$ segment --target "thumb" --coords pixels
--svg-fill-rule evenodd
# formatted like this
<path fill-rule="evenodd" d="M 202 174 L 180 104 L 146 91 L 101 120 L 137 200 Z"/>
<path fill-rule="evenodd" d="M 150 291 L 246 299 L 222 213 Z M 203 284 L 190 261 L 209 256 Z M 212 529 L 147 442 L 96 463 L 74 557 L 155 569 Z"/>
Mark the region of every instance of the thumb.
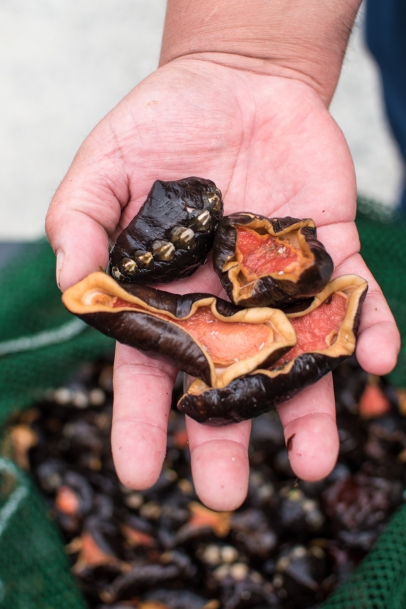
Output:
<path fill-rule="evenodd" d="M 106 267 L 108 261 L 109 237 L 115 230 L 119 222 L 121 214 L 120 200 L 128 202 L 128 191 L 125 185 L 118 190 L 117 184 L 126 182 L 116 176 L 109 176 L 104 166 L 90 168 L 88 163 L 82 165 L 80 157 L 74 163 L 53 197 L 46 218 L 46 234 L 57 257 L 57 281 L 59 288 L 63 291 L 92 272 Z"/>

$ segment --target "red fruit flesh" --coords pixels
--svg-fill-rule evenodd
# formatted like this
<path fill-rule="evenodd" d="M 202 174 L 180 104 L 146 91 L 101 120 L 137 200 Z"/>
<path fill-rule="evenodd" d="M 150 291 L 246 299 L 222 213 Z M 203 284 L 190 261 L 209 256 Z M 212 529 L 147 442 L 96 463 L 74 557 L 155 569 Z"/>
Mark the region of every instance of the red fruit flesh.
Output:
<path fill-rule="evenodd" d="M 278 367 L 288 362 L 293 360 L 304 353 L 323 350 L 328 348 L 332 343 L 332 335 L 338 331 L 345 316 L 348 298 L 342 293 L 334 293 L 332 297 L 308 314 L 301 317 L 290 319 L 297 335 L 297 344 L 281 358 L 277 361 L 274 367 Z"/>
<path fill-rule="evenodd" d="M 264 323 L 252 324 L 237 322 L 225 322 L 214 316 L 209 307 L 200 307 L 190 318 L 183 320 L 178 320 L 161 313 L 153 312 L 155 316 L 169 321 L 184 329 L 195 338 L 210 355 L 214 363 L 220 365 L 230 365 L 235 362 L 252 357 L 265 346 L 272 342 L 273 332 L 271 328 Z M 127 307 L 143 310 L 139 305 L 116 298 L 113 307 L 118 308 Z"/>
<path fill-rule="evenodd" d="M 268 234 L 261 235 L 252 230 L 242 228 L 238 228 L 237 235 L 237 248 L 242 256 L 242 265 L 247 275 L 247 279 L 253 279 L 263 275 L 274 273 L 290 272 L 300 264 L 300 254 L 299 250 L 289 243 L 288 240 L 282 240 Z"/>

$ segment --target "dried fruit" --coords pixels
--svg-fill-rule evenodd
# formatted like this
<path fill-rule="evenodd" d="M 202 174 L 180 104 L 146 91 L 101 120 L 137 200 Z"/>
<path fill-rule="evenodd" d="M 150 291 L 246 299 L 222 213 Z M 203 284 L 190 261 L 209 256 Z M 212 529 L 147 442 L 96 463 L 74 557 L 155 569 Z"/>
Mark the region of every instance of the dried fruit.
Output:
<path fill-rule="evenodd" d="M 366 386 L 362 395 L 359 401 L 359 411 L 362 416 L 366 418 L 372 417 L 371 418 L 380 416 L 390 411 L 391 405 L 389 400 L 377 383 L 377 379 L 371 379 Z"/>
<path fill-rule="evenodd" d="M 332 260 L 322 244 L 316 239 L 316 228 L 312 219 L 301 220 L 289 217 L 271 219 L 247 212 L 228 215 L 220 222 L 215 238 L 213 254 L 213 264 L 225 290 L 232 301 L 243 306 L 270 306 L 283 307 L 301 299 L 312 297 L 321 291 L 330 279 L 334 268 Z"/>
<path fill-rule="evenodd" d="M 201 265 L 205 263 L 207 256 L 213 245 L 214 233 L 223 213 L 223 205 L 221 192 L 211 180 L 194 177 L 190 177 L 177 181 L 155 181 L 145 202 L 138 213 L 119 236 L 110 254 L 109 272 L 114 278 L 127 283 L 165 283 L 189 276 Z"/>
<path fill-rule="evenodd" d="M 126 290 L 105 273 L 93 273 L 64 293 L 63 301 L 67 309 L 105 334 L 142 351 L 153 357 L 163 358 L 187 373 L 200 378 L 209 386 L 224 387 L 235 378 L 263 366 L 268 366 L 282 356 L 297 340 L 291 324 L 283 312 L 269 308 L 239 309 L 230 303 L 209 294 L 190 294 L 183 296 L 168 293 L 144 286 L 128 286 Z"/>
<path fill-rule="evenodd" d="M 235 379 L 225 388 L 210 388 L 199 378 L 191 384 L 187 392 L 178 402 L 178 409 L 198 421 L 214 425 L 221 425 L 255 417 L 289 399 L 333 369 L 342 361 L 354 352 L 362 305 L 367 291 L 367 282 L 358 276 L 350 275 L 340 277 L 331 282 L 304 310 L 288 314 L 298 336 L 297 345 L 284 355 L 268 369 L 259 369 Z"/>
<path fill-rule="evenodd" d="M 227 517 L 194 509 L 192 501 L 201 506 L 190 481 L 190 451 L 184 439 L 185 419 L 178 411 L 171 409 L 168 425 L 168 449 L 161 477 L 153 488 L 134 492 L 119 483 L 111 459 L 110 424 L 112 408 L 111 361 L 110 359 L 87 364 L 69 378 L 65 387 L 49 390 L 33 411 L 17 413 L 8 426 L 30 425 L 39 440 L 27 453 L 31 472 L 64 536 L 68 558 L 72 566 L 80 560 L 74 570 L 77 582 L 90 609 L 158 608 L 159 604 L 167 609 L 306 609 L 320 605 L 365 556 L 395 509 L 403 503 L 404 473 L 404 456 L 398 461 L 406 446 L 406 420 L 395 407 L 379 418 L 363 418 L 354 407 L 368 382 L 368 377 L 352 356 L 334 372 L 337 401 L 337 420 L 341 442 L 339 462 L 332 474 L 322 481 L 310 483 L 299 480 L 283 465 L 287 460 L 282 427 L 276 412 L 272 411 L 253 421 L 250 451 L 251 476 L 247 499 L 241 507 Z M 59 518 L 60 487 L 70 486 L 79 497 L 81 506 L 74 531 L 68 518 Z M 102 388 L 105 401 L 101 406 L 90 401 L 79 411 L 72 402 L 60 405 L 60 391 L 89 393 Z M 82 459 L 86 454 L 100 459 L 103 468 L 96 472 Z M 15 477 L 2 475 L 3 491 L 15 489 Z M 389 395 L 394 388 L 381 378 L 378 385 Z M 173 407 L 181 389 L 178 384 L 174 396 Z M 130 572 L 132 576 L 123 580 L 122 575 Z"/>

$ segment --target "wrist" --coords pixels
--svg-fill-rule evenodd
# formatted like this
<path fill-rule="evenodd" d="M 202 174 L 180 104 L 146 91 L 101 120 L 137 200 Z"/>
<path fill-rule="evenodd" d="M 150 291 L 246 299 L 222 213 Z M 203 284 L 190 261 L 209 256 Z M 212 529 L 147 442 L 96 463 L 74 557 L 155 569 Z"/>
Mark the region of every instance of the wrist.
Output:
<path fill-rule="evenodd" d="M 349 35 L 361 0 L 327 0 L 321 4 L 318 0 L 283 0 L 278 2 L 266 0 L 191 0 L 187 3 L 182 0 L 168 0 L 168 4 L 161 56 L 161 65 L 180 57 L 208 60 L 232 67 L 275 76 L 283 76 L 300 80 L 313 87 L 328 106 L 337 83 Z"/>

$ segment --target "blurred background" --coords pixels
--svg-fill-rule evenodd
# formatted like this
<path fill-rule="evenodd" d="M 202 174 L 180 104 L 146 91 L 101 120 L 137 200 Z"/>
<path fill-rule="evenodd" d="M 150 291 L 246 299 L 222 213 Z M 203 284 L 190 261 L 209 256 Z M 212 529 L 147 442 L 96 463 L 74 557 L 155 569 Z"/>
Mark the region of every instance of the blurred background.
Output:
<path fill-rule="evenodd" d="M 2 0 L 0 7 L 0 66 L 1 80 L 0 111 L 0 241 L 18 241 L 36 238 L 44 234 L 44 219 L 49 202 L 81 143 L 92 128 L 122 97 L 157 66 L 165 11 L 165 0 L 88 0 L 84 3 L 78 0 Z M 340 81 L 331 108 L 331 112 L 347 138 L 355 163 L 359 192 L 391 206 L 396 204 L 400 189 L 402 163 L 391 137 L 383 109 L 378 74 L 363 42 L 363 12 L 361 8 L 348 49 Z"/>

